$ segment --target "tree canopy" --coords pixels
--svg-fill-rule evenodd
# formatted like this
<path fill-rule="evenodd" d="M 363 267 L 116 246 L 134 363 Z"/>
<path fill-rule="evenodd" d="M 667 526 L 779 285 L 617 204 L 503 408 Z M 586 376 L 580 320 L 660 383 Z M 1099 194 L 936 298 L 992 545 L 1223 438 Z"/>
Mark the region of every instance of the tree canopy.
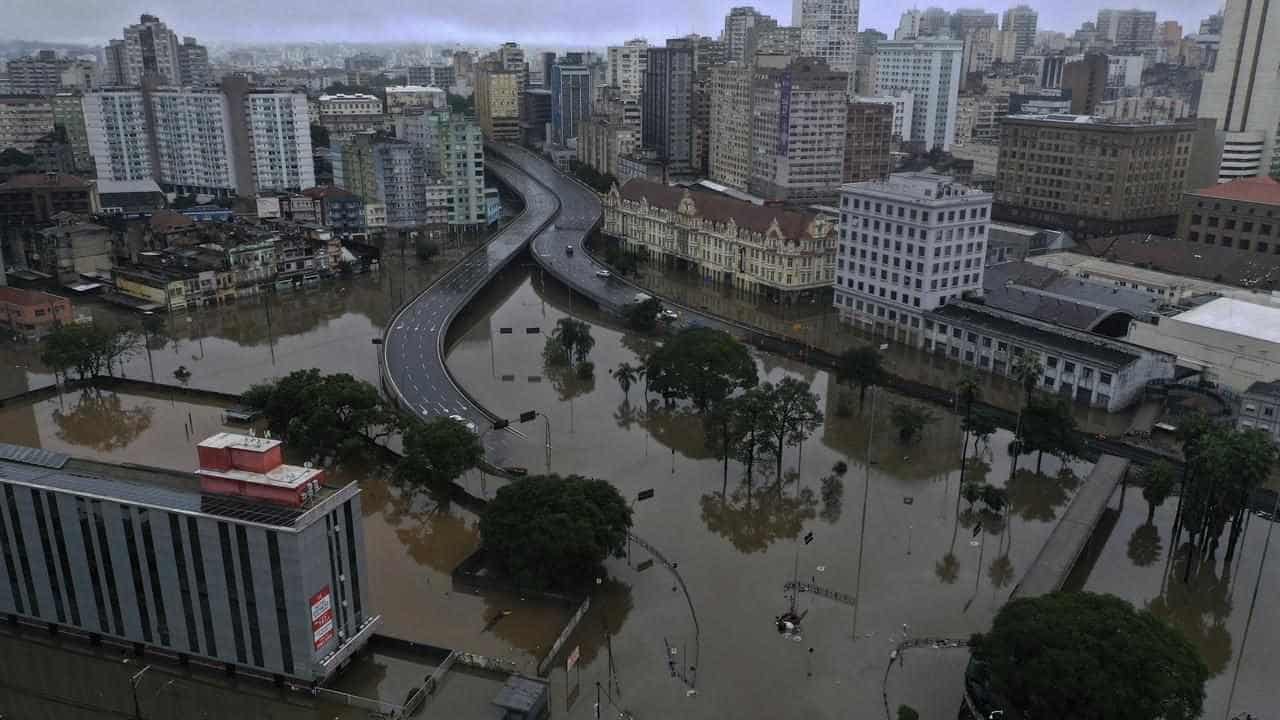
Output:
<path fill-rule="evenodd" d="M 56 327 L 45 337 L 40 360 L 53 371 L 64 375 L 73 369 L 81 380 L 91 379 L 102 374 L 113 375 L 115 366 L 138 350 L 140 343 L 138 334 L 132 330 L 94 322 L 88 323 L 67 324 Z"/>
<path fill-rule="evenodd" d="M 657 318 L 662 309 L 660 301 L 654 298 L 649 298 L 644 301 L 628 305 L 624 311 L 624 316 L 630 329 L 640 332 L 650 333 L 657 327 Z"/>
<path fill-rule="evenodd" d="M 579 363 L 585 362 L 595 343 L 590 331 L 590 325 L 583 321 L 572 318 L 562 318 L 557 321 L 551 337 L 562 349 L 566 356 Z"/>
<path fill-rule="evenodd" d="M 374 438 L 388 434 L 397 426 L 398 418 L 394 410 L 386 404 L 375 387 L 346 373 L 322 375 L 318 369 L 296 370 L 278 381 L 254 385 L 242 395 L 242 402 L 263 412 L 271 430 L 286 440 L 292 448 L 313 459 L 345 458 L 363 449 L 365 438 Z"/>
<path fill-rule="evenodd" d="M 1019 454 L 1037 453 L 1036 473 L 1040 472 L 1043 454 L 1047 452 L 1066 460 L 1076 457 L 1082 452 L 1082 443 L 1078 434 L 1077 425 L 1068 402 L 1064 399 L 1056 396 L 1043 395 L 1031 397 L 1022 415 L 1021 426 L 1021 446 Z"/>
<path fill-rule="evenodd" d="M 403 433 L 404 457 L 398 469 L 405 479 L 441 482 L 453 480 L 467 470 L 477 465 L 483 457 L 483 448 L 476 433 L 462 423 L 447 417 L 438 416 L 424 422 L 415 421 L 407 423 Z"/>
<path fill-rule="evenodd" d="M 500 488 L 479 519 L 482 545 L 491 564 L 522 589 L 545 589 L 555 587 L 572 587 L 592 579 L 608 555 L 622 556 L 633 513 L 617 489 L 606 481 L 573 475 L 566 477 L 550 475 L 524 478 Z"/>
<path fill-rule="evenodd" d="M 1146 610 L 1136 610 L 1128 602 L 1112 596 L 1089 593 L 1055 593 L 1050 595 L 1012 600 L 999 611 L 989 634 L 973 636 L 972 649 L 977 678 L 991 694 L 991 709 L 1015 710 L 1023 716 L 1043 720 L 1058 718 L 1081 720 L 1124 717 L 1133 720 L 1193 720 L 1200 715 L 1208 669 L 1187 638 Z"/>
<path fill-rule="evenodd" d="M 775 455 L 776 477 L 780 483 L 782 477 L 782 460 L 785 447 L 800 444 L 811 435 L 823 421 L 823 414 L 818 408 L 818 399 L 805 382 L 787 376 L 776 385 L 767 382 L 758 387 L 763 399 L 763 438 L 762 449 Z"/>
<path fill-rule="evenodd" d="M 925 428 L 937 420 L 937 416 L 929 409 L 906 403 L 893 404 L 891 412 L 891 421 L 898 431 L 899 441 L 903 443 L 910 443 L 916 441 Z"/>
<path fill-rule="evenodd" d="M 699 410 L 705 410 L 713 403 L 727 397 L 736 390 L 754 386 L 757 381 L 756 366 L 745 346 L 727 333 L 709 328 L 697 327 L 682 330 L 646 358 L 646 372 L 649 388 L 667 398 L 690 399 Z"/>
<path fill-rule="evenodd" d="M 871 387 L 883 384 L 887 374 L 882 366 L 882 358 L 878 350 L 871 346 L 853 348 L 846 351 L 840 355 L 837 367 L 837 378 L 838 382 L 854 385 L 859 389 L 859 399 L 860 405 L 864 400 L 866 390 Z"/>

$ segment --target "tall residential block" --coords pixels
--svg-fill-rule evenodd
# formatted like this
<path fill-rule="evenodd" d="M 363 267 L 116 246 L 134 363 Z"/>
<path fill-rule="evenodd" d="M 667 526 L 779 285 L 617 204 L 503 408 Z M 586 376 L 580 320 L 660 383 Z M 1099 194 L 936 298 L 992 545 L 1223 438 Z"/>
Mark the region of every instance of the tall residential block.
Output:
<path fill-rule="evenodd" d="M 1003 15 L 1002 32 L 1013 34 L 1014 55 L 1013 60 L 1017 61 L 1026 55 L 1035 44 L 1038 19 L 1038 12 L 1026 5 L 1019 5 L 1005 11 Z"/>
<path fill-rule="evenodd" d="M 923 342 L 923 314 L 969 295 L 981 294 L 986 247 L 991 219 L 992 195 L 954 182 L 950 177 L 927 173 L 897 173 L 884 180 L 847 184 L 842 189 L 840 201 L 841 215 L 834 298 L 841 320 L 919 347 Z"/>
<path fill-rule="evenodd" d="M 1080 59 L 1066 63 L 1063 67 L 1061 78 L 1061 87 L 1069 93 L 1071 101 L 1071 113 L 1078 115 L 1092 115 L 1105 99 L 1109 75 L 1109 59 L 1107 55 L 1098 53 L 1088 53 Z"/>
<path fill-rule="evenodd" d="M 92 173 L 94 165 L 92 155 L 89 149 L 87 132 L 85 123 L 82 94 L 78 92 L 63 92 L 51 97 L 51 104 L 55 128 L 61 128 L 66 137 L 66 141 L 72 148 L 76 173 Z"/>
<path fill-rule="evenodd" d="M 30 152 L 41 138 L 54 130 L 54 120 L 52 106 L 49 98 L 36 96 L 0 96 L 0 149 L 15 148 L 24 152 Z"/>
<path fill-rule="evenodd" d="M 829 68 L 847 73 L 852 78 L 855 67 L 860 0 L 793 0 L 792 11 L 792 25 L 800 28 L 800 53 L 807 57 L 816 57 L 824 60 Z"/>
<path fill-rule="evenodd" d="M 141 84 L 144 78 L 154 78 L 158 83 L 171 84 L 182 84 L 180 45 L 177 35 L 154 15 L 142 14 L 139 23 L 124 28 L 122 39 L 112 40 L 105 50 L 106 63 L 104 76 L 107 84 L 132 86 Z"/>
<path fill-rule="evenodd" d="M 692 161 L 692 113 L 694 70 L 694 53 L 692 45 L 687 39 L 670 39 L 663 48 L 649 48 L 642 103 L 642 145 L 656 150 L 658 159 L 669 167 L 681 172 L 689 171 Z"/>
<path fill-rule="evenodd" d="M 1199 117 L 1216 117 L 1221 134 L 1218 142 L 1223 145 L 1220 180 L 1261 175 L 1280 176 L 1280 144 L 1276 143 L 1280 113 L 1280 21 L 1280 2 L 1258 2 L 1251 0 L 1228 0 L 1222 21 L 1221 40 L 1214 69 L 1205 76 L 1199 102 Z"/>
<path fill-rule="evenodd" d="M 872 102 L 849 102 L 848 109 L 843 176 L 844 182 L 860 182 L 887 178 L 893 166 L 891 152 L 894 147 L 893 136 L 894 109 L 892 105 Z"/>
<path fill-rule="evenodd" d="M 618 88 L 625 95 L 632 98 L 639 99 L 641 95 L 647 64 L 648 42 L 643 39 L 632 39 L 619 46 L 611 46 L 607 49 L 609 86 Z"/>
<path fill-rule="evenodd" d="M 310 139 L 310 119 L 305 95 L 284 91 L 251 89 L 243 79 L 227 79 L 220 88 L 182 88 L 147 85 L 140 89 L 104 88 L 85 94 L 82 101 L 89 148 L 99 181 L 128 181 L 152 179 L 170 191 L 217 195 L 238 194 L 248 196 L 266 190 L 300 190 L 316 185 Z"/>
<path fill-rule="evenodd" d="M 773 18 L 749 6 L 733 7 L 726 16 L 721 39 L 725 48 L 725 61 L 748 62 L 747 49 L 748 31 L 758 24 L 770 24 L 775 28 L 778 22 Z"/>
<path fill-rule="evenodd" d="M 24 95 L 50 96 L 58 92 L 63 86 L 63 73 L 69 69 L 75 67 L 75 61 L 65 58 L 59 58 L 53 50 L 43 50 L 30 57 L 11 59 L 5 65 L 9 83 L 9 93 Z"/>
<path fill-rule="evenodd" d="M 564 145 L 570 140 L 577 137 L 579 124 L 588 120 L 591 112 L 592 92 L 590 71 L 585 63 L 583 53 L 574 52 L 561 57 L 552 68 L 550 89 L 552 96 L 551 120 L 553 142 Z"/>
<path fill-rule="evenodd" d="M 1156 21 L 1157 15 L 1154 10 L 1126 9 L 1100 9 L 1097 14 L 1096 28 L 1099 38 L 1111 41 L 1113 48 L 1119 51 L 1134 51 L 1152 44 L 1155 39 L 1157 25 Z"/>
<path fill-rule="evenodd" d="M 733 62 L 712 68 L 710 83 L 710 123 L 709 176 L 711 180 L 746 192 L 751 173 L 752 89 L 753 67 L 743 63 Z"/>
<path fill-rule="evenodd" d="M 202 86 L 211 84 L 213 79 L 208 57 L 207 48 L 197 43 L 196 39 L 192 37 L 184 37 L 178 48 L 178 75 L 180 84 L 191 86 Z"/>
<path fill-rule="evenodd" d="M 909 136 L 904 136 L 904 140 L 923 144 L 926 149 L 938 148 L 949 150 L 954 138 L 955 120 L 960 81 L 961 62 L 964 42 L 933 38 L 921 38 L 916 40 L 884 42 L 879 45 L 876 65 L 875 96 L 893 96 L 903 91 L 910 92 L 913 97 L 912 121 Z"/>
<path fill-rule="evenodd" d="M 822 60 L 800 57 L 781 67 L 756 67 L 752 83 L 751 175 L 748 184 L 748 191 L 768 200 L 783 201 L 833 201 L 842 179 L 847 111 L 847 73 L 830 69 Z"/>
<path fill-rule="evenodd" d="M 477 69 L 474 93 L 474 102 L 477 118 L 486 137 L 498 142 L 518 142 L 520 134 L 519 121 L 523 83 L 519 71 L 482 66 Z"/>
<path fill-rule="evenodd" d="M 995 197 L 997 218 L 1044 227 L 1068 229 L 1080 236 L 1116 235 L 1131 232 L 1172 232 L 1182 194 L 1194 161 L 1192 151 L 1198 128 L 1195 121 L 1147 124 L 1104 121 L 1094 117 L 1066 115 L 1030 116 L 1007 116 L 1003 119 Z"/>
<path fill-rule="evenodd" d="M 0 613 L 24 620 L 246 672 L 305 683 L 325 681 L 371 638 L 382 620 L 371 604 L 358 483 L 332 483 L 322 469 L 283 464 L 280 441 L 220 432 L 197 445 L 198 468 L 192 473 L 74 459 L 58 453 L 6 445 L 0 465 L 0 530 L 4 551 L 0 556 Z"/>

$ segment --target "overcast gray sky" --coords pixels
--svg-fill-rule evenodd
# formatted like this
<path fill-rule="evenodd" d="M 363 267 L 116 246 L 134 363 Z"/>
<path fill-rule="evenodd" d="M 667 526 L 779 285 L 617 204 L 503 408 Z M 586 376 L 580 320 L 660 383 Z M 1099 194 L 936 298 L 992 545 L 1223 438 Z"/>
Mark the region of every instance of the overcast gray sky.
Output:
<path fill-rule="evenodd" d="M 749 3 L 785 22 L 790 22 L 791 0 L 764 0 L 760 2 L 688 0 L 366 0 L 153 0 L 3 0 L 0 12 L 0 38 L 104 43 L 144 11 L 157 15 L 179 33 L 210 42 L 353 41 L 494 43 L 511 39 L 525 43 L 555 46 L 602 46 L 633 37 L 646 37 L 653 41 L 694 32 L 717 36 L 729 7 Z M 1040 11 L 1040 28 L 1070 32 L 1095 15 L 1098 7 L 1140 7 L 1157 10 L 1161 19 L 1178 19 L 1188 32 L 1194 32 L 1199 19 L 1218 9 L 1220 0 L 1055 0 L 1029 3 Z M 905 8 L 985 6 L 973 0 L 944 0 L 914 4 L 903 0 L 863 1 L 861 27 L 891 32 Z M 1017 2 L 1007 0 L 1001 5 L 984 5 L 997 13 Z"/>

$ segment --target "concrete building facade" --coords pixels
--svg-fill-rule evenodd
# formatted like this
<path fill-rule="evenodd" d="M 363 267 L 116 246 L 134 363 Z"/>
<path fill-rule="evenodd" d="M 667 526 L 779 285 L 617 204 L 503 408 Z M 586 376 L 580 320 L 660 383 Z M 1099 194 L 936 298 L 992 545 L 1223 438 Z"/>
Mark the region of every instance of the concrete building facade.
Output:
<path fill-rule="evenodd" d="M 1014 51 L 1012 60 L 1016 62 L 1022 59 L 1035 45 L 1038 22 L 1038 12 L 1026 5 L 1019 5 L 1005 11 L 1003 15 L 1002 32 L 1008 34 L 1012 33 Z"/>
<path fill-rule="evenodd" d="M 1229 248 L 1241 254 L 1257 257 L 1263 255 L 1280 255 L 1280 181 L 1267 177 L 1250 177 L 1186 193 L 1182 196 L 1179 218 L 1177 236 L 1187 242 Z"/>
<path fill-rule="evenodd" d="M 754 70 L 750 65 L 735 62 L 713 68 L 711 72 L 709 172 L 710 179 L 745 192 L 751 175 L 752 88 Z"/>
<path fill-rule="evenodd" d="M 551 118 L 552 140 L 558 144 L 565 145 L 572 139 L 577 137 L 579 124 L 590 119 L 592 95 L 591 75 L 582 53 L 568 53 L 552 67 L 551 82 Z"/>
<path fill-rule="evenodd" d="M 477 71 L 474 98 L 477 118 L 485 135 L 496 142 L 515 142 L 519 140 L 520 130 L 519 123 L 522 81 L 518 72 L 486 67 L 482 67 Z"/>
<path fill-rule="evenodd" d="M 685 39 L 669 39 L 664 48 L 649 47 L 642 102 L 642 144 L 657 151 L 658 159 L 677 172 L 686 172 L 692 167 L 693 153 L 693 88 L 695 64 L 693 45 Z"/>
<path fill-rule="evenodd" d="M 948 177 L 927 173 L 897 173 L 883 180 L 846 184 L 841 191 L 840 208 L 841 212 L 834 301 L 842 321 L 889 335 L 895 339 L 920 348 L 924 338 L 922 321 L 925 313 L 967 295 L 981 294 L 985 253 L 991 219 L 991 195 L 951 181 Z"/>
<path fill-rule="evenodd" d="M 876 63 L 875 96 L 894 96 L 904 91 L 913 93 L 913 111 L 909 137 L 904 134 L 904 141 L 922 142 L 928 150 L 937 147 L 947 151 L 954 141 L 963 42 L 931 38 L 906 41 L 883 42 L 879 45 Z"/>
<path fill-rule="evenodd" d="M 842 182 L 848 112 L 847 73 L 833 70 L 818 59 L 796 58 L 783 67 L 757 67 L 752 79 L 751 175 L 748 182 L 748 192 L 769 200 L 834 202 Z"/>
<path fill-rule="evenodd" d="M 893 107 L 885 104 L 861 102 L 848 103 L 843 181 L 847 183 L 886 179 L 892 171 L 893 163 L 891 154 L 894 147 L 893 136 Z"/>
<path fill-rule="evenodd" d="M 820 58 L 833 70 L 845 72 L 851 82 L 854 76 L 856 61 L 860 0 L 792 0 L 792 25 L 800 29 L 799 53 L 805 56 Z"/>
<path fill-rule="evenodd" d="M 607 51 L 608 61 L 609 85 L 617 88 L 627 97 L 638 100 L 641 96 L 647 65 L 648 42 L 643 39 L 632 39 L 619 46 L 610 46 Z"/>
<path fill-rule="evenodd" d="M 54 122 L 52 106 L 48 98 L 22 95 L 0 96 L 0 149 L 15 148 L 24 152 L 29 152 L 35 148 L 38 140 L 54 130 Z"/>

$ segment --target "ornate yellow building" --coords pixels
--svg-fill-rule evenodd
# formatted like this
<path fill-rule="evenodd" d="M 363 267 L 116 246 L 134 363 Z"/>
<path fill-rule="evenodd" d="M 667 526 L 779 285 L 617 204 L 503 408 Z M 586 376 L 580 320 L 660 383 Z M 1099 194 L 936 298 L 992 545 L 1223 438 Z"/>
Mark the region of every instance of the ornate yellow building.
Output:
<path fill-rule="evenodd" d="M 708 280 L 754 294 L 766 295 L 780 302 L 793 302 L 802 295 L 831 287 L 834 276 L 837 232 L 835 218 L 819 214 L 758 205 L 708 192 L 693 191 L 635 177 L 620 187 L 615 185 L 605 197 L 605 232 L 624 241 L 628 251 L 644 254 L 652 260 L 679 263 L 695 269 Z"/>

